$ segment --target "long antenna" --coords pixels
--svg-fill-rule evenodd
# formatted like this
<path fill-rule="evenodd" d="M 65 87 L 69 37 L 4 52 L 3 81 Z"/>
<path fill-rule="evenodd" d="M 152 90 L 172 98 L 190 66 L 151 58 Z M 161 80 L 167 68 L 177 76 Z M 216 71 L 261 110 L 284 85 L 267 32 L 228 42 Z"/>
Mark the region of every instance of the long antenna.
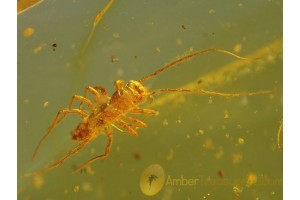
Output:
<path fill-rule="evenodd" d="M 162 72 L 183 62 L 194 57 L 199 56 L 206 53 L 219 52 L 224 53 L 230 55 L 239 59 L 246 60 L 255 60 L 258 58 L 245 58 L 237 55 L 228 51 L 219 49 L 206 49 L 208 50 L 201 51 L 187 55 L 179 59 L 174 61 L 159 69 L 153 73 L 139 80 L 139 82 L 143 83 L 144 82 L 152 78 Z"/>

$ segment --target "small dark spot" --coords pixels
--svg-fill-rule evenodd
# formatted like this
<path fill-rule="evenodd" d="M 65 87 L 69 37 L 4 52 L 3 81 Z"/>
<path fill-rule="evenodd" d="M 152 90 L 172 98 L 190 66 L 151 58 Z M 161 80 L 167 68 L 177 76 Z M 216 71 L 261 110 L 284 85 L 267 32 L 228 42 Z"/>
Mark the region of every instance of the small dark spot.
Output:
<path fill-rule="evenodd" d="M 186 29 L 185 25 L 183 24 L 180 26 L 184 29 Z"/>
<path fill-rule="evenodd" d="M 134 59 L 137 59 L 137 56 L 135 54 Z"/>
<path fill-rule="evenodd" d="M 133 154 L 135 160 L 140 160 L 141 158 L 141 157 L 140 153 L 137 152 Z"/>
<path fill-rule="evenodd" d="M 55 51 L 56 51 L 57 45 L 58 44 L 54 43 L 52 45 L 52 50 Z"/>
<path fill-rule="evenodd" d="M 97 121 L 97 125 L 102 125 L 106 122 L 101 118 L 99 118 Z"/>
<path fill-rule="evenodd" d="M 224 177 L 224 173 L 223 170 L 218 170 L 218 174 L 222 179 Z"/>
<path fill-rule="evenodd" d="M 203 81 L 201 79 L 197 81 L 197 84 L 201 84 Z"/>

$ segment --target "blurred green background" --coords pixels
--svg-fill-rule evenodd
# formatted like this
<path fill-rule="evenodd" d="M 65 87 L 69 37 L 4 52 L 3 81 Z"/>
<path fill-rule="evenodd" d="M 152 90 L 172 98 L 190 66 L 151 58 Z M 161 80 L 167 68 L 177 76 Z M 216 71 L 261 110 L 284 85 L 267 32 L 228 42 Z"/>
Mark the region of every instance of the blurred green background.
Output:
<path fill-rule="evenodd" d="M 146 84 L 150 91 L 159 88 L 181 88 L 185 86 L 229 93 L 248 92 L 266 90 L 273 90 L 272 94 L 249 97 L 228 98 L 197 94 L 157 95 L 152 104 L 147 103 L 140 106 L 157 110 L 161 114 L 146 119 L 148 128 L 139 130 L 139 137 L 131 137 L 114 131 L 114 141 L 110 157 L 95 162 L 85 172 L 72 174 L 72 169 L 104 151 L 108 139 L 102 134 L 92 143 L 58 167 L 41 176 L 18 179 L 18 199 L 161 199 L 165 200 L 180 199 L 282 199 L 282 151 L 278 145 L 278 135 L 282 113 L 282 1 L 268 0 L 243 1 L 191 0 L 182 1 L 176 0 L 155 1 L 147 0 L 115 1 L 97 26 L 89 43 L 86 42 L 96 16 L 109 1 L 95 1 L 73 0 L 57 1 L 47 0 L 18 15 L 18 177 L 25 173 L 36 171 L 56 161 L 77 144 L 71 140 L 70 133 L 80 120 L 77 116 L 70 116 L 54 130 L 41 149 L 34 161 L 30 159 L 37 144 L 51 123 L 59 109 L 67 107 L 73 94 L 83 95 L 85 86 L 103 85 L 111 95 L 114 91 L 113 84 L 117 79 L 130 80 L 138 80 L 192 50 L 197 51 L 212 48 L 225 49 L 246 57 L 259 56 L 260 60 L 252 62 L 241 61 L 229 56 L 218 53 L 208 54 L 192 59 L 149 80 Z M 159 193 L 151 197 L 145 196 L 140 189 L 140 177 L 144 170 L 152 164 L 160 164 L 164 169 L 166 178 L 179 179 L 199 179 L 196 185 L 190 186 L 165 184 Z M 225 73 L 221 72 L 224 68 L 228 69 Z"/>

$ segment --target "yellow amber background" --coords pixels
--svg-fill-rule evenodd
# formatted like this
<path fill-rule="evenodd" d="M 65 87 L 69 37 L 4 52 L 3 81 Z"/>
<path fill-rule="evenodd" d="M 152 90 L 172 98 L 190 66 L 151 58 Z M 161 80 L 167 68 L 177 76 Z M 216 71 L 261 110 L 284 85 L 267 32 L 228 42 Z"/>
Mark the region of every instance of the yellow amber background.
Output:
<path fill-rule="evenodd" d="M 282 0 L 245 1 L 189 0 L 182 1 L 172 0 L 157 1 L 143 0 L 134 0 L 128 1 L 116 0 L 93 31 L 94 19 L 107 4 L 107 0 L 96 1 L 74 0 L 55 1 L 50 0 L 41 2 L 18 14 L 18 174 L 18 199 L 24 200 L 33 199 L 164 199 L 282 199 L 282 152 L 281 148 L 283 131 L 280 125 L 282 118 Z M 91 158 L 104 152 L 107 141 L 106 137 L 102 135 L 77 154 L 71 157 L 60 166 L 37 178 L 19 178 L 22 174 L 38 170 L 54 162 L 76 145 L 71 139 L 70 134 L 80 120 L 78 116 L 70 116 L 60 124 L 46 141 L 33 162 L 31 157 L 37 144 L 50 125 L 58 110 L 67 107 L 73 94 L 83 95 L 85 86 L 103 85 L 111 95 L 114 91 L 113 82 L 119 79 L 130 80 L 138 80 L 179 57 L 192 51 L 206 50 L 210 48 L 226 49 L 245 57 L 259 57 L 259 60 L 252 62 L 242 61 L 220 53 L 208 54 L 192 59 L 161 74 L 145 83 L 149 91 L 161 88 L 182 88 L 203 89 L 228 93 L 249 92 L 264 90 L 272 90 L 273 94 L 250 97 L 228 98 L 205 95 L 187 94 L 156 95 L 152 104 L 147 102 L 140 107 L 158 110 L 160 115 L 146 118 L 148 128 L 139 130 L 139 137 L 131 137 L 114 131 L 114 141 L 110 156 L 94 163 L 83 172 L 72 174 L 73 169 Z M 156 163 L 164 167 L 165 175 L 177 179 L 199 179 L 195 185 L 164 185 L 159 193 L 150 197 L 145 195 L 140 189 L 140 176 L 151 163 Z M 35 32 L 29 37 L 24 37 L 23 31 L 30 26 Z M 92 38 L 88 39 L 92 31 Z"/>

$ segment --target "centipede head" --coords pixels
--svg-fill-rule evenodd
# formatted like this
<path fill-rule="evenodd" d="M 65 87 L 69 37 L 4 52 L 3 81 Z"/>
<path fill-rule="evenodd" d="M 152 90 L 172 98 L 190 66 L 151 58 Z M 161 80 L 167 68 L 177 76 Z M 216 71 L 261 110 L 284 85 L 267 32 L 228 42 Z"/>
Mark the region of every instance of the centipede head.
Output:
<path fill-rule="evenodd" d="M 147 93 L 147 91 L 144 85 L 138 81 L 130 80 L 127 84 L 126 86 L 133 94 L 137 99 L 137 100 L 141 102 L 146 100 L 148 98 Z"/>

